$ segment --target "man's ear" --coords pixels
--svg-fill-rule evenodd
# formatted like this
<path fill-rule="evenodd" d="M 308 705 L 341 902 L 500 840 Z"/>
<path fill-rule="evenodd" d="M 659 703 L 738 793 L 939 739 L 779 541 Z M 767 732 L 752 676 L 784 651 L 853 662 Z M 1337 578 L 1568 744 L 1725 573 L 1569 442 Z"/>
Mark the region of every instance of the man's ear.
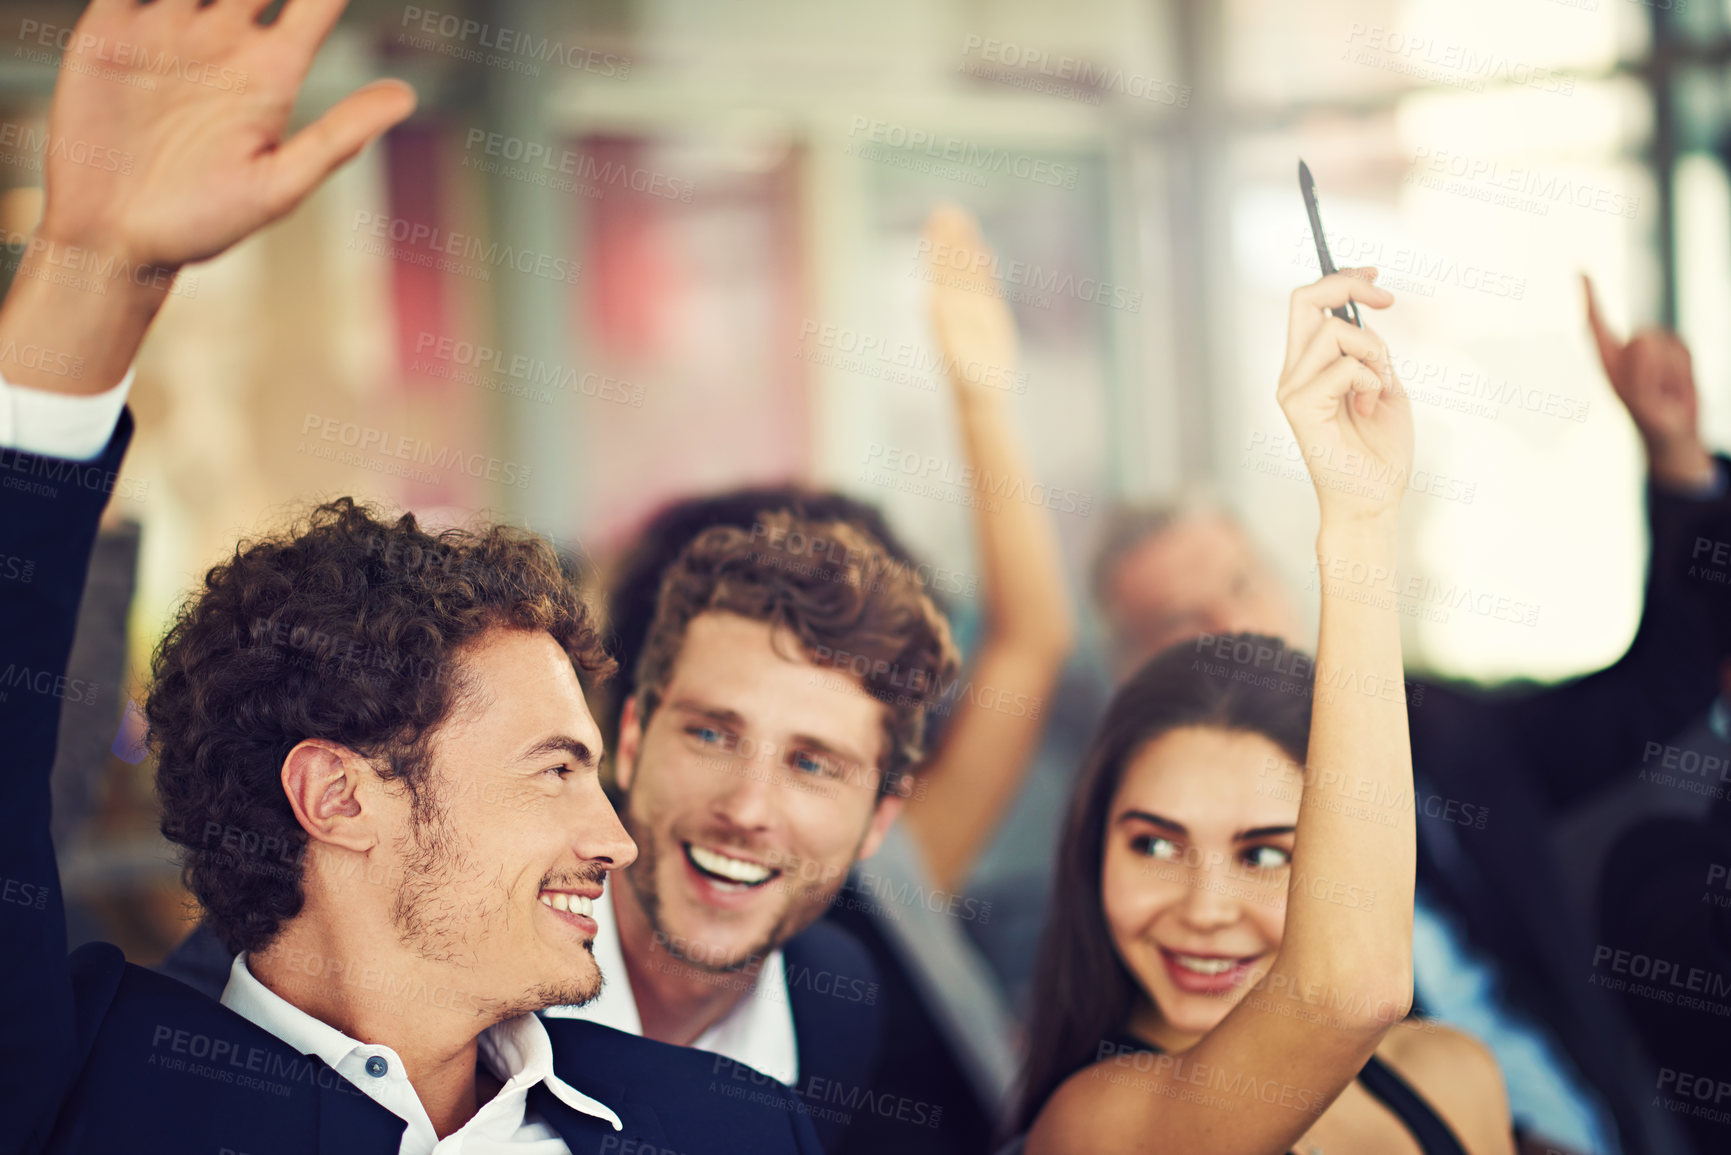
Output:
<path fill-rule="evenodd" d="M 877 801 L 864 839 L 857 857 L 862 861 L 874 855 L 881 845 L 890 827 L 903 810 L 906 801 L 905 794 L 891 793 L 881 796 Z"/>
<path fill-rule="evenodd" d="M 638 715 L 638 697 L 634 694 L 627 698 L 622 711 L 614 763 L 614 776 L 621 794 L 629 793 L 642 742 L 642 718 Z"/>
<path fill-rule="evenodd" d="M 363 804 L 359 793 L 371 769 L 363 758 L 345 746 L 325 741 L 308 739 L 296 745 L 285 758 L 281 771 L 281 783 L 296 818 L 310 839 L 364 854 L 380 841 L 373 827 L 373 815 Z"/>

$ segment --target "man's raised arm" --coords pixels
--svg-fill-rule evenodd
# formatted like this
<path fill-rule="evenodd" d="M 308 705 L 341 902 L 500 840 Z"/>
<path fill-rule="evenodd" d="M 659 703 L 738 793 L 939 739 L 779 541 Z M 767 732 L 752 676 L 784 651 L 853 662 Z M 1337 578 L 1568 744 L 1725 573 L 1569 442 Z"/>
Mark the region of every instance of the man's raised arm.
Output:
<path fill-rule="evenodd" d="M 341 0 L 290 0 L 272 26 L 255 23 L 265 1 L 95 0 L 74 30 L 64 55 L 50 114 L 44 214 L 0 312 L 0 551 L 29 579 L 0 581 L 0 992 L 0 1069 L 9 1073 L 0 1094 L 2 1130 L 30 1150 L 43 1143 L 82 1061 L 82 1038 L 96 1026 L 77 1014 L 57 869 L 49 833 L 49 782 L 60 708 L 83 693 L 64 674 L 96 525 L 131 432 L 130 417 L 92 431 L 88 407 L 107 404 L 110 423 L 124 396 L 120 384 L 181 265 L 216 255 L 291 209 L 329 173 L 413 109 L 413 93 L 398 81 L 383 81 L 361 89 L 293 136 L 283 136 L 296 94 L 318 48 L 343 8 Z M 113 165 L 73 165 L 72 155 L 112 157 Z M 160 61 L 185 59 L 206 67 L 164 70 Z M 214 75 L 233 79 L 227 86 L 204 83 Z"/>

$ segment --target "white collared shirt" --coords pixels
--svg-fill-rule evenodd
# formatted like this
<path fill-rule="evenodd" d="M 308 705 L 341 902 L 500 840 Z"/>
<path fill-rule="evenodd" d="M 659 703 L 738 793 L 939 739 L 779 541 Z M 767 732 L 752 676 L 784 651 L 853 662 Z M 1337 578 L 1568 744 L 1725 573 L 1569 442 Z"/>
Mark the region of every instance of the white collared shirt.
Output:
<path fill-rule="evenodd" d="M 746 993 L 727 1015 L 691 1043 L 693 1047 L 723 1055 L 793 1087 L 798 1083 L 798 1052 L 783 955 L 776 949 L 763 962 Z M 613 897 L 615 885 L 624 885 L 623 880 L 615 880 L 607 887 L 602 902 L 595 904 L 594 915 L 599 929 L 592 943 L 593 954 L 604 980 L 600 995 L 589 1003 L 548 1008 L 544 1015 L 584 1019 L 641 1037 L 643 1028 L 622 951 Z"/>
<path fill-rule="evenodd" d="M 543 1081 L 552 1093 L 575 1110 L 610 1123 L 617 1132 L 623 1125 L 613 1110 L 568 1085 L 554 1073 L 552 1046 L 545 1025 L 532 1013 L 498 1023 L 478 1036 L 479 1055 L 493 1074 L 504 1082 L 502 1089 L 455 1132 L 440 1140 L 395 1051 L 388 1046 L 362 1043 L 314 1017 L 272 992 L 249 972 L 245 951 L 235 957 L 221 1003 L 304 1054 L 316 1056 L 343 1078 L 407 1123 L 398 1155 L 569 1155 L 569 1148 L 556 1130 L 526 1105 L 528 1092 Z"/>

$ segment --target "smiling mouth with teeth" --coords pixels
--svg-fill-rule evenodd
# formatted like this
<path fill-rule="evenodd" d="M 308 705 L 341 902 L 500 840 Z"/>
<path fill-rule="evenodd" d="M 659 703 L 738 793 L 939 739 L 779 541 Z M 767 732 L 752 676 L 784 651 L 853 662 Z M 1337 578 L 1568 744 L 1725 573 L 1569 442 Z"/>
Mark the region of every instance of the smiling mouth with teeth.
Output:
<path fill-rule="evenodd" d="M 559 911 L 593 917 L 593 899 L 563 892 L 543 891 L 539 897 L 540 903 Z"/>
<path fill-rule="evenodd" d="M 719 886 L 743 890 L 759 887 L 777 877 L 782 871 L 689 843 L 682 843 L 687 862 L 707 880 Z"/>
<path fill-rule="evenodd" d="M 1242 960 L 1234 958 L 1193 956 L 1169 952 L 1169 956 L 1181 967 L 1199 974 L 1208 975 L 1222 974 L 1241 964 Z"/>

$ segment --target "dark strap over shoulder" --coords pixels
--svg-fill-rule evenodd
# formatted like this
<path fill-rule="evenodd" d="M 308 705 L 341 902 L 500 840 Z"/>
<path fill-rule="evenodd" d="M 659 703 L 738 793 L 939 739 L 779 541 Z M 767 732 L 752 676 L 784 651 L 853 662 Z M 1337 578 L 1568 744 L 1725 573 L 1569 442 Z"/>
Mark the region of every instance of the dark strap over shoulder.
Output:
<path fill-rule="evenodd" d="M 1392 1111 L 1418 1143 L 1424 1155 L 1468 1155 L 1447 1125 L 1421 1096 L 1391 1068 L 1372 1055 L 1360 1072 L 1358 1079 L 1369 1093 Z M 1109 1040 L 1122 1050 L 1138 1050 L 1161 1053 L 1159 1048 L 1127 1032 L 1116 1032 Z"/>
<path fill-rule="evenodd" d="M 1369 1092 L 1398 1116 L 1426 1155 L 1466 1155 L 1465 1150 L 1445 1123 L 1416 1091 L 1392 1069 L 1373 1055 L 1360 1072 L 1359 1080 Z"/>

